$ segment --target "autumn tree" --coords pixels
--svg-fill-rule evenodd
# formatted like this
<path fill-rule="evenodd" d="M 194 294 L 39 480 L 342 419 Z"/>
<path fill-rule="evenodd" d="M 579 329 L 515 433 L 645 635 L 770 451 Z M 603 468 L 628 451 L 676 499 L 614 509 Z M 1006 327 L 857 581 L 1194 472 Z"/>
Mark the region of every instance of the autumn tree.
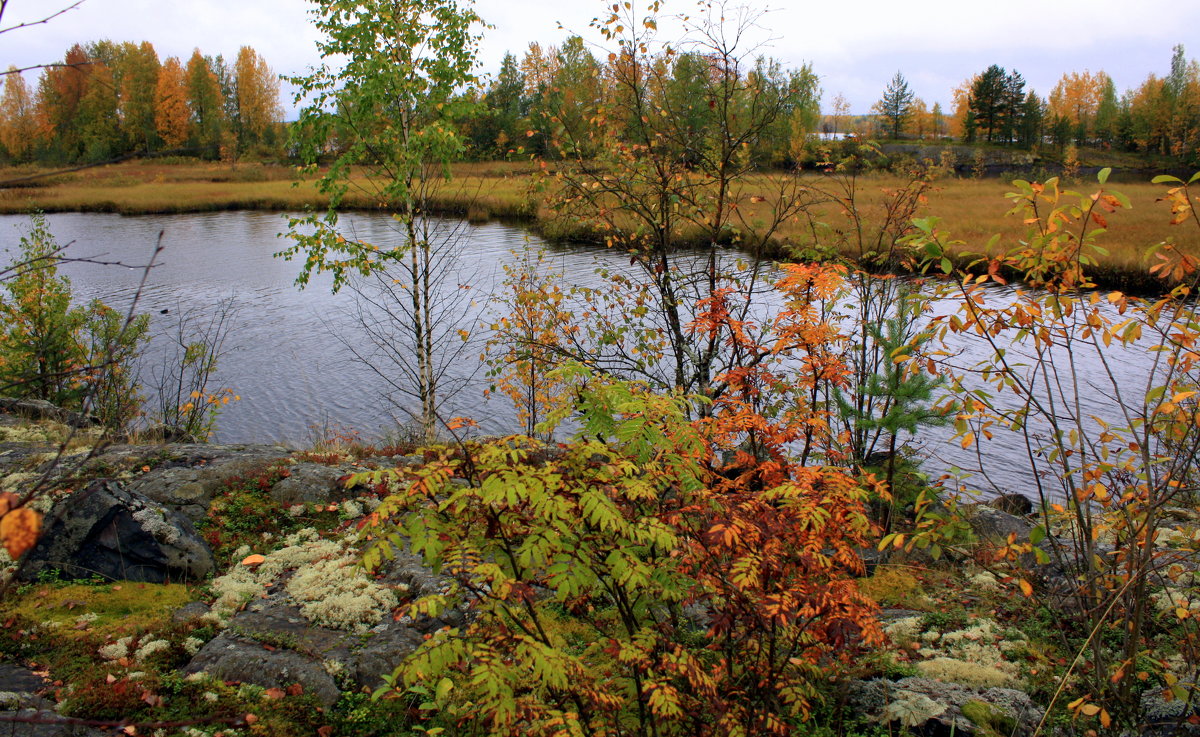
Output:
<path fill-rule="evenodd" d="M 1050 93 L 1048 100 L 1048 112 L 1052 117 L 1068 119 L 1074 130 L 1074 137 L 1077 144 L 1082 145 L 1086 144 L 1090 138 L 1095 126 L 1095 119 L 1109 76 L 1102 71 L 1094 74 L 1086 70 L 1082 73 L 1072 72 L 1063 75 Z"/>
<path fill-rule="evenodd" d="M 236 111 L 235 119 L 240 147 L 244 151 L 252 144 L 261 143 L 271 126 L 282 119 L 282 109 L 279 102 L 280 89 L 278 77 L 273 73 L 263 57 L 250 47 L 244 46 L 239 49 L 234 67 Z"/>
<path fill-rule="evenodd" d="M 831 107 L 832 133 L 836 135 L 840 132 L 848 132 L 848 125 L 850 109 L 850 103 L 840 91 L 833 99 Z"/>
<path fill-rule="evenodd" d="M 294 128 L 303 161 L 314 166 L 331 140 L 348 142 L 316 185 L 330 199 L 326 213 L 291 220 L 292 244 L 279 255 L 305 261 L 297 282 L 303 287 L 314 273 L 330 272 L 335 291 L 356 276 L 365 277 L 389 269 L 389 281 L 401 289 L 404 299 L 391 303 L 402 316 L 393 327 L 412 362 L 412 389 L 420 408 L 411 412 L 429 440 L 436 436 L 441 395 L 438 337 L 453 323 L 465 319 L 463 310 L 447 315 L 434 300 L 446 271 L 437 269 L 441 248 L 449 245 L 426 215 L 430 198 L 448 174 L 447 163 L 463 152 L 463 143 L 452 122 L 465 116 L 467 101 L 458 93 L 473 84 L 480 20 L 471 8 L 450 0 L 420 0 L 399 5 L 388 0 L 319 0 L 312 14 L 323 37 L 317 46 L 327 64 L 292 81 L 300 90 L 296 101 L 306 103 Z M 393 208 L 399 229 L 397 244 L 384 247 L 359 240 L 339 227 L 339 209 L 351 188 L 365 188 L 370 201 Z M 350 178 L 356 166 L 365 166 L 372 176 L 366 181 Z"/>
<path fill-rule="evenodd" d="M 187 103 L 187 90 L 184 70 L 178 58 L 170 57 L 163 64 L 159 75 L 156 98 L 156 113 L 155 118 L 157 131 L 167 148 L 172 149 L 182 148 L 191 135 L 190 114 Z"/>
<path fill-rule="evenodd" d="M 158 77 L 161 64 L 153 45 L 148 42 L 137 44 L 126 42 L 122 47 L 120 82 L 120 102 L 119 111 L 122 127 L 130 148 L 151 151 L 157 147 L 157 135 L 155 98 L 158 90 Z"/>
<path fill-rule="evenodd" d="M 915 95 L 899 70 L 888 84 L 881 99 L 874 104 L 873 110 L 882 120 L 890 137 L 894 139 L 899 139 L 910 119 Z"/>
<path fill-rule="evenodd" d="M 214 158 L 217 154 L 226 122 L 224 98 L 218 77 L 214 69 L 215 63 L 213 59 L 202 55 L 199 49 L 195 49 L 188 62 L 186 72 L 186 82 L 187 102 L 191 117 L 192 128 L 195 144 L 209 151 Z"/>
<path fill-rule="evenodd" d="M 67 160 L 74 160 L 80 155 L 81 139 L 79 134 L 77 114 L 80 104 L 87 89 L 87 69 L 89 59 L 82 46 L 75 44 L 67 51 L 61 66 L 47 68 L 40 78 L 37 93 L 37 108 L 39 127 L 51 142 L 51 148 L 56 155 Z"/>
<path fill-rule="evenodd" d="M 18 161 L 28 160 L 32 154 L 37 140 L 38 133 L 35 108 L 32 93 L 24 78 L 14 67 L 10 67 L 4 81 L 3 96 L 0 100 L 0 143 L 11 158 Z"/>

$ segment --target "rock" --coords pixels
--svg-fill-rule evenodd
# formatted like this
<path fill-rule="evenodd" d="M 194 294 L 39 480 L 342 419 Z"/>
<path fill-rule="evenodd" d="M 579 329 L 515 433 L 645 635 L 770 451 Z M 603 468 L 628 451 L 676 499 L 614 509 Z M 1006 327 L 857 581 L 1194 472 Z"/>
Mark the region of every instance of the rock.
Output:
<path fill-rule="evenodd" d="M 995 724 L 1005 724 L 1011 728 L 1003 734 L 1016 736 L 1034 734 L 1044 712 L 1032 703 L 1028 695 L 1020 691 L 1004 688 L 976 688 L 924 678 L 910 677 L 894 681 L 883 679 L 851 682 L 847 705 L 875 721 L 886 723 L 898 722 L 920 734 L 995 735 Z M 989 722 L 985 725 L 974 722 L 968 715 Z"/>
<path fill-rule="evenodd" d="M 59 501 L 47 516 L 39 542 L 22 560 L 16 576 L 23 580 L 31 580 L 43 571 L 58 570 L 64 578 L 86 578 L 96 575 L 111 579 L 160 583 L 170 580 L 202 580 L 210 574 L 214 565 L 212 552 L 187 518 L 141 495 L 127 491 L 113 481 L 101 480 Z"/>
<path fill-rule="evenodd" d="M 205 644 L 184 670 L 189 673 L 204 672 L 220 680 L 255 684 L 264 688 L 285 688 L 297 683 L 326 706 L 334 704 L 340 696 L 340 691 L 334 679 L 325 669 L 319 659 L 291 649 L 273 646 L 269 651 L 262 642 L 233 635 L 232 628 Z"/>
<path fill-rule="evenodd" d="M 4 397 L 0 397 L 0 412 L 30 420 L 46 420 L 63 423 L 75 427 L 86 427 L 97 426 L 101 423 L 98 418 L 63 409 L 47 401 L 35 399 L 20 399 Z"/>
<path fill-rule="evenodd" d="M 1011 515 L 1021 516 L 1023 517 L 1032 514 L 1034 507 L 1033 501 L 1021 493 L 1006 493 L 997 496 L 987 502 L 989 506 Z"/>
<path fill-rule="evenodd" d="M 270 494 L 277 501 L 285 505 L 291 505 L 307 502 L 323 502 L 331 500 L 340 501 L 347 497 L 346 490 L 339 480 L 348 474 L 362 469 L 303 462 L 288 466 L 289 475 L 272 486 Z"/>
<path fill-rule="evenodd" d="M 1189 718 L 1196 718 L 1200 713 L 1200 705 L 1196 704 L 1194 696 L 1190 702 L 1186 699 L 1174 699 L 1168 702 L 1164 697 L 1164 688 L 1152 688 L 1143 693 L 1140 701 L 1142 724 L 1140 734 L 1166 737 L 1170 735 L 1200 735 L 1200 726 L 1189 722 Z M 1179 683 L 1186 691 L 1195 688 L 1195 684 L 1188 678 Z"/>
<path fill-rule="evenodd" d="M 41 709 L 23 709 L 16 711 L 0 711 L 0 721 L 4 734 L 16 737 L 105 737 L 106 733 L 96 728 L 65 719 L 55 711 L 45 708 Z"/>
<path fill-rule="evenodd" d="M 172 620 L 176 622 L 185 623 L 195 621 L 201 618 L 210 612 L 210 608 L 206 603 L 195 601 L 187 604 L 172 613 Z"/>
<path fill-rule="evenodd" d="M 974 533 L 981 541 L 996 544 L 1006 544 L 1010 535 L 1015 534 L 1017 541 L 1028 541 L 1030 532 L 1035 525 L 1028 519 L 988 506 L 974 505 L 970 507 L 964 507 L 968 523 Z"/>
<path fill-rule="evenodd" d="M 268 688 L 284 688 L 297 682 L 327 706 L 335 703 L 344 687 L 374 689 L 432 633 L 446 626 L 460 627 L 467 621 L 464 611 L 456 608 L 436 618 L 394 618 L 390 611 L 364 635 L 338 630 L 310 623 L 287 592 L 286 574 L 270 586 L 270 596 L 253 600 L 230 620 L 227 630 L 201 648 L 184 670 L 189 673 L 204 672 L 222 680 L 252 683 Z M 383 582 L 407 586 L 409 596 L 419 597 L 444 591 L 447 581 L 428 570 L 416 555 L 395 549 L 395 558 L 384 570 Z"/>
<path fill-rule="evenodd" d="M 178 445 L 174 446 L 159 446 L 159 453 L 164 447 L 171 451 L 170 459 L 130 483 L 130 489 L 183 514 L 194 522 L 204 516 L 214 496 L 233 479 L 257 474 L 290 456 L 290 451 L 273 446 L 231 446 Z M 131 448 L 147 446 L 128 446 L 106 453 L 137 454 Z"/>

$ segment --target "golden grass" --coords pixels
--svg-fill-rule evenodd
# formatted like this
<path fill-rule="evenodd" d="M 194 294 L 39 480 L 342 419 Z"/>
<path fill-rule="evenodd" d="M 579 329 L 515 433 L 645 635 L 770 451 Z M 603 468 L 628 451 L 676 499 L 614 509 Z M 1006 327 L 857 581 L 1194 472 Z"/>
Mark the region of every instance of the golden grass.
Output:
<path fill-rule="evenodd" d="M 291 211 L 324 207 L 327 201 L 309 180 L 294 184 L 295 168 L 258 164 L 129 162 L 58 175 L 0 191 L 0 212 L 57 211 L 94 211 L 139 214 L 248 209 Z M 436 187 L 432 199 L 435 212 L 461 215 L 475 221 L 499 218 L 534 221 L 548 233 L 563 236 L 587 236 L 587 229 L 576 224 L 548 223 L 549 212 L 532 188 L 534 165 L 527 162 L 473 162 L 454 165 L 452 180 Z M 1147 247 L 1174 236 L 1193 253 L 1198 252 L 1195 226 L 1171 227 L 1166 207 L 1155 201 L 1165 189 L 1145 182 L 1115 186 L 1129 197 L 1134 207 L 1109 217 L 1110 229 L 1099 242 L 1110 251 L 1097 271 L 1104 283 L 1138 281 L 1148 268 L 1143 255 Z M 964 241 L 961 252 L 981 251 L 992 234 L 1001 233 L 1003 246 L 1013 247 L 1024 234 L 1025 227 L 1017 217 L 1005 217 L 1010 205 L 1004 194 L 1012 189 L 1009 183 L 998 180 L 945 179 L 938 182 L 917 216 L 938 215 L 950 237 Z M 899 177 L 879 175 L 859 178 L 859 204 L 868 217 L 877 218 L 884 191 L 904 184 Z M 805 218 L 783 224 L 774 242 L 780 255 L 789 254 L 789 247 L 806 245 L 810 230 Z M 380 209 L 386 206 L 368 193 L 376 191 L 372 181 L 364 177 L 355 179 L 346 203 L 347 209 Z M 773 203 L 768 199 L 761 203 L 742 202 L 742 214 L 746 223 L 766 220 Z M 836 207 L 817 207 L 817 218 L 837 226 L 845 223 Z M 0 181 L 34 173 L 34 169 L 0 170 Z M 814 186 L 824 186 L 820 174 L 807 175 Z M 756 191 L 753 177 L 745 188 L 746 199 Z M 1072 188 L 1087 192 L 1095 186 L 1085 182 Z"/>

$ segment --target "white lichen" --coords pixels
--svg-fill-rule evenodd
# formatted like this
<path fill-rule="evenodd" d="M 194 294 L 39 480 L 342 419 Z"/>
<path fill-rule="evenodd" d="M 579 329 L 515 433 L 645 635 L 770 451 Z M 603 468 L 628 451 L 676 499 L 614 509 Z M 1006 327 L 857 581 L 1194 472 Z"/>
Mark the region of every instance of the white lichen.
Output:
<path fill-rule="evenodd" d="M 153 639 L 140 645 L 134 655 L 134 659 L 140 662 L 144 660 L 155 653 L 170 649 L 170 644 L 167 640 L 159 639 Z"/>
<path fill-rule="evenodd" d="M 348 554 L 340 557 L 320 560 L 298 571 L 288 582 L 287 591 L 299 605 L 303 615 L 312 623 L 337 629 L 364 633 L 395 607 L 398 603 L 394 592 L 370 579 L 358 565 L 356 555 Z"/>
<path fill-rule="evenodd" d="M 178 542 L 181 533 L 178 526 L 167 521 L 163 510 L 151 507 L 147 507 L 132 514 L 132 518 L 138 523 L 141 528 L 156 540 L 169 545 Z"/>

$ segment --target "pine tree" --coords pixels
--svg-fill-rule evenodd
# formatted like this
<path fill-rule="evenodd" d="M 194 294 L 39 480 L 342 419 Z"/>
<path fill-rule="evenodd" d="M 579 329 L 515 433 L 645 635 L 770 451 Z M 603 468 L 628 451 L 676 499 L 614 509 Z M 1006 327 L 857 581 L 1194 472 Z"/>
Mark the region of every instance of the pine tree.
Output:
<path fill-rule="evenodd" d="M 890 133 L 891 138 L 898 139 L 905 128 L 911 115 L 915 95 L 910 89 L 903 75 L 898 71 L 886 88 L 882 98 L 875 105 L 875 110 L 882 118 Z"/>

